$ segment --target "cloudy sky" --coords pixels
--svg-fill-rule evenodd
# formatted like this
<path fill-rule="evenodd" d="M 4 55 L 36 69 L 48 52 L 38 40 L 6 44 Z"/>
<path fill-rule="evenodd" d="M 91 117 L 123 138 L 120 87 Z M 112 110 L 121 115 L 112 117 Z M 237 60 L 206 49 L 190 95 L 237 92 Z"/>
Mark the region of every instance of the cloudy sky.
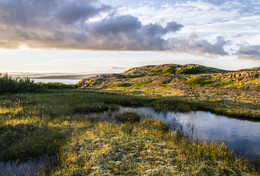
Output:
<path fill-rule="evenodd" d="M 182 64 L 193 63 L 231 70 L 250 67 L 260 66 L 260 0 L 235 0 L 231 1 L 219 0 L 146 0 L 142 1 L 137 0 L 20 0 L 0 0 L 0 72 L 84 72 L 88 73 L 97 72 L 119 72 L 135 66 L 170 63 Z"/>

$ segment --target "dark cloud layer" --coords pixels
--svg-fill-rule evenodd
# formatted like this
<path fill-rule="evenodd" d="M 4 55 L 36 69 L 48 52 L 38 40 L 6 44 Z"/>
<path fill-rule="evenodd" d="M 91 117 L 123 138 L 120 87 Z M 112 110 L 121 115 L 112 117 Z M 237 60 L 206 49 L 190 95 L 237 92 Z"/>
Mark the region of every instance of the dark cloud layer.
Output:
<path fill-rule="evenodd" d="M 98 7 L 93 6 L 93 4 L 91 3 L 86 3 L 86 1 L 70 1 L 72 2 L 65 3 L 60 6 L 62 7 L 59 7 L 58 12 L 56 16 L 59 20 L 67 24 L 71 24 L 78 21 L 83 20 L 82 22 L 83 22 L 89 18 L 94 16 L 98 14 L 103 11 L 110 10 L 108 9 L 112 8 L 106 5 L 101 5 Z"/>
<path fill-rule="evenodd" d="M 138 18 L 130 15 L 121 16 L 117 14 L 116 9 L 93 0 L 4 0 L 0 0 L 0 48 L 17 48 L 20 46 L 25 46 L 33 48 L 79 49 L 92 50 L 162 50 L 178 52 L 186 52 L 198 55 L 225 55 L 227 54 L 223 48 L 227 43 L 222 37 L 218 37 L 216 44 L 211 44 L 206 40 L 202 39 L 195 35 L 191 35 L 187 37 L 178 37 L 167 39 L 163 38 L 167 34 L 174 33 L 182 29 L 182 25 L 172 21 L 163 26 L 158 24 L 151 24 L 143 25 Z M 106 17 L 95 21 L 89 20 L 93 17 L 98 17 L 106 12 Z"/>
<path fill-rule="evenodd" d="M 260 61 L 260 45 L 241 45 L 237 53 L 238 56 L 239 54 L 239 58 L 242 59 L 247 60 Z"/>
<path fill-rule="evenodd" d="M 141 22 L 138 21 L 138 18 L 134 17 L 130 15 L 126 15 L 128 16 L 121 16 L 117 17 L 111 16 L 107 18 L 100 21 L 100 22 L 92 24 L 88 24 L 92 27 L 93 27 L 93 31 L 91 32 L 99 34 L 104 35 L 112 34 L 113 35 L 121 33 L 125 33 L 134 32 L 141 28 L 142 26 Z"/>

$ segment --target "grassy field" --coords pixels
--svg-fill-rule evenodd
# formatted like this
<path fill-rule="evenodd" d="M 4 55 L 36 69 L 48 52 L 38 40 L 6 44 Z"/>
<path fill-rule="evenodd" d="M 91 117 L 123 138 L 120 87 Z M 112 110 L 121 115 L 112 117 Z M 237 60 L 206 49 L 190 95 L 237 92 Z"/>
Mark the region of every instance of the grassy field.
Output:
<path fill-rule="evenodd" d="M 75 114 L 86 114 L 94 112 L 112 111 L 116 111 L 119 106 L 130 106 L 135 107 L 147 105 L 159 105 L 159 99 L 153 98 L 129 96 L 83 91 L 72 88 L 73 89 L 60 89 L 46 90 L 40 93 L 10 94 L 0 96 L 0 160 L 19 159 L 30 156 L 38 156 L 46 152 L 55 158 L 56 164 L 48 170 L 44 172 L 40 172 L 39 175 L 156 175 L 175 175 L 179 174 L 200 175 L 212 175 L 216 174 L 225 175 L 256 175 L 260 172 L 247 161 L 235 157 L 227 148 L 224 144 L 218 145 L 213 143 L 209 144 L 188 140 L 177 134 L 169 133 L 167 126 L 158 121 L 152 120 L 147 120 L 139 122 L 135 114 L 118 114 L 118 117 L 122 123 L 103 122 L 98 119 L 86 119 L 80 116 L 75 116 Z M 185 110 L 181 105 L 179 105 L 179 110 Z M 130 119 L 134 116 L 134 120 Z"/>
<path fill-rule="evenodd" d="M 100 75 L 82 80 L 78 85 L 85 87 L 85 89 L 94 91 L 115 93 L 127 95 L 131 95 L 147 97 L 152 97 L 160 99 L 154 107 L 162 109 L 163 108 L 170 110 L 203 110 L 234 117 L 249 119 L 260 119 L 260 68 L 255 68 L 231 72 L 197 65 L 183 65 L 185 66 L 170 64 L 165 65 L 148 66 L 133 68 L 121 74 Z M 182 108 L 177 108 L 172 104 L 184 104 L 187 106 L 176 105 Z"/>
<path fill-rule="evenodd" d="M 215 101 L 185 100 L 181 97 L 168 97 L 121 95 L 117 93 L 109 93 L 99 89 L 84 90 L 72 85 L 34 83 L 29 80 L 24 82 L 5 76 L 0 82 L 7 85 L 8 80 L 13 84 L 24 84 L 23 89 L 14 89 L 0 94 L 0 161 L 23 159 L 29 157 L 40 156 L 46 153 L 52 157 L 54 161 L 48 169 L 34 175 L 73 175 L 77 176 L 82 175 L 259 175 L 258 165 L 252 165 L 249 161 L 236 157 L 224 144 L 218 145 L 213 143 L 209 144 L 187 139 L 179 133 L 169 133 L 167 125 L 155 120 L 146 120 L 140 121 L 140 117 L 134 113 L 128 112 L 116 114 L 114 122 L 99 115 L 93 118 L 85 118 L 85 114 L 104 112 L 116 112 L 120 106 L 138 107 L 143 106 L 149 106 L 162 111 L 172 110 L 182 112 L 199 109 L 214 111 L 209 108 L 220 102 Z M 251 108 L 250 111 L 257 110 L 257 106 L 248 103 L 247 106 Z M 222 107 L 218 113 L 225 112 Z M 32 89 L 28 89 L 31 85 L 36 86 Z"/>

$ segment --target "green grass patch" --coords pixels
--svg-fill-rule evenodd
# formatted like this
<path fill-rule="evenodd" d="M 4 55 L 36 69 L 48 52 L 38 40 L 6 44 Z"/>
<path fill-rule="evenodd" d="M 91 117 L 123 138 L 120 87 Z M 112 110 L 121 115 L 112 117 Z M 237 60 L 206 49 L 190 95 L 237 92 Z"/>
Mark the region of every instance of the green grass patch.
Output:
<path fill-rule="evenodd" d="M 140 175 L 242 175 L 246 174 L 257 175 L 257 174 L 248 162 L 237 158 L 232 155 L 224 144 L 219 145 L 194 142 L 191 142 L 174 134 L 165 132 L 165 126 L 160 122 L 153 120 L 149 120 L 142 123 L 129 124 L 97 123 L 95 125 L 89 124 L 85 124 L 85 131 L 77 130 L 73 133 L 72 137 L 63 148 L 60 158 L 61 158 L 59 166 L 53 171 L 52 175 Z"/>
<path fill-rule="evenodd" d="M 204 77 L 199 77 L 195 76 L 191 78 L 190 78 L 185 81 L 186 84 L 191 84 L 192 85 L 197 84 L 201 85 L 206 84 L 210 84 L 211 82 L 212 81 Z"/>
<path fill-rule="evenodd" d="M 31 123 L 22 123 L 14 124 L 10 123 L 10 124 L 0 126 L 0 160 L 21 158 L 32 156 L 36 156 L 40 155 L 44 153 L 54 154 L 58 151 L 65 139 L 68 134 L 69 130 L 63 130 L 56 128 L 51 128 L 47 125 L 39 126 L 35 124 Z"/>
<path fill-rule="evenodd" d="M 120 83 L 115 83 L 108 86 L 110 87 L 128 87 L 132 85 L 131 83 L 123 82 L 118 82 Z"/>
<path fill-rule="evenodd" d="M 81 113 L 102 112 L 108 110 L 117 110 L 120 105 L 133 107 L 146 106 L 152 106 L 159 110 L 167 110 L 176 109 L 179 111 L 194 110 L 208 106 L 217 108 L 214 103 L 204 102 L 200 102 L 192 103 L 187 100 L 170 98 L 159 98 L 126 96 L 117 94 L 80 91 L 72 89 L 59 89 L 55 90 L 49 90 L 43 93 L 18 94 L 0 95 L 0 106 L 2 113 L 0 113 L 0 160 L 19 159 L 30 156 L 38 156 L 46 153 L 54 155 L 56 159 L 56 163 L 51 170 L 48 175 L 103 175 L 107 174 L 116 175 L 179 175 L 183 174 L 196 175 L 241 175 L 246 174 L 257 175 L 257 171 L 247 161 L 237 158 L 229 151 L 225 145 L 207 144 L 188 140 L 177 134 L 169 133 L 166 125 L 161 122 L 154 120 L 145 120 L 139 123 L 132 123 L 137 122 L 141 119 L 137 114 L 127 113 L 119 114 L 116 118 L 125 123 L 112 123 L 87 120 L 82 117 L 74 118 L 72 114 Z"/>
<path fill-rule="evenodd" d="M 132 84 L 131 86 L 134 87 L 140 87 L 149 85 L 151 82 L 147 81 L 143 81 L 141 82 L 137 82 Z"/>
<path fill-rule="evenodd" d="M 135 122 L 139 122 L 141 118 L 137 113 L 131 112 L 122 112 L 124 113 L 120 113 L 116 114 L 115 119 L 123 123 L 130 122 L 134 123 Z"/>
<path fill-rule="evenodd" d="M 90 104 L 83 104 L 75 105 L 73 108 L 73 113 L 76 114 L 84 114 L 93 113 L 102 112 L 110 110 L 116 110 L 119 108 L 116 106 L 110 106 L 106 104 L 98 103 L 94 103 Z"/>

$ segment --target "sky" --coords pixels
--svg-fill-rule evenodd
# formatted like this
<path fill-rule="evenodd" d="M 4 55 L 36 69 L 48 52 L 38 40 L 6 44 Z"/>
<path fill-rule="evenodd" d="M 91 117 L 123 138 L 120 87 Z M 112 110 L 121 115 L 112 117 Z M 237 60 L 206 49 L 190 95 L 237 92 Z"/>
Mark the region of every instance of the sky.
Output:
<path fill-rule="evenodd" d="M 150 65 L 171 63 L 178 64 L 187 64 L 191 63 L 232 70 L 260 66 L 260 0 L 232 0 L 228 1 L 222 0 L 131 0 L 48 0 L 0 0 L 0 72 L 45 72 L 82 73 L 121 72 L 132 67 Z"/>

